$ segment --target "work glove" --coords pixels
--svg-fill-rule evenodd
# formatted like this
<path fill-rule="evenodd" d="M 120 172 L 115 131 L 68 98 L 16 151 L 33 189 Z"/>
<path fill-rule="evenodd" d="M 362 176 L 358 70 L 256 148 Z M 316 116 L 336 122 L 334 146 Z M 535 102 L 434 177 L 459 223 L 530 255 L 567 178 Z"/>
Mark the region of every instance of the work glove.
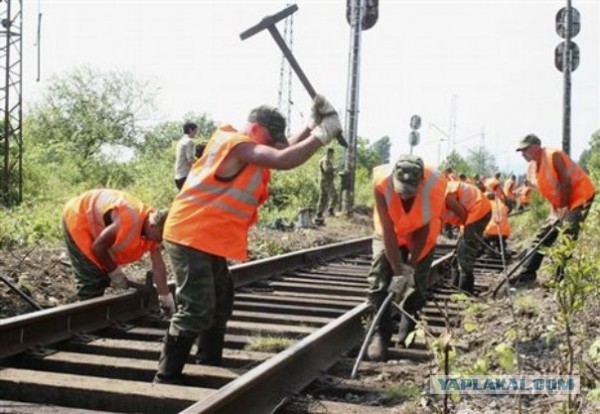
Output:
<path fill-rule="evenodd" d="M 128 289 L 127 278 L 124 273 L 120 267 L 118 267 L 108 274 L 109 277 L 111 281 L 111 286 L 116 289 L 121 290 Z"/>
<path fill-rule="evenodd" d="M 160 309 L 162 310 L 167 317 L 172 317 L 176 311 L 174 299 L 172 293 L 169 293 L 165 295 L 160 295 L 158 296 Z"/>
<path fill-rule="evenodd" d="M 323 119 L 329 116 L 334 115 L 338 115 L 335 109 L 327 99 L 318 93 L 313 100 L 313 103 L 311 109 L 311 114 L 309 117 L 308 128 L 312 130 L 316 127 L 320 125 Z"/>
<path fill-rule="evenodd" d="M 558 220 L 562 222 L 565 218 L 569 210 L 568 211 L 568 207 L 564 207 L 556 209 L 554 214 Z"/>
<path fill-rule="evenodd" d="M 325 146 L 340 134 L 342 130 L 340 121 L 338 115 L 331 115 L 326 118 L 322 120 L 321 124 L 312 130 L 312 135 L 316 137 Z"/>
<path fill-rule="evenodd" d="M 414 269 L 410 266 L 403 264 L 401 266 L 400 274 L 392 277 L 388 290 L 390 292 L 394 292 L 401 303 L 403 302 L 414 289 L 415 284 L 414 277 Z"/>

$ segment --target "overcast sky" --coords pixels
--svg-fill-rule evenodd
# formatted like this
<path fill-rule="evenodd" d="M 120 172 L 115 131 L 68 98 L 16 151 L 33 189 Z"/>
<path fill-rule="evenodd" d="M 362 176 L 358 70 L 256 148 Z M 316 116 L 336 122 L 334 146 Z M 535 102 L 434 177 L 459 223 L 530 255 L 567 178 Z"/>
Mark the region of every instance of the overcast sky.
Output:
<path fill-rule="evenodd" d="M 547 146 L 561 147 L 562 131 L 563 76 L 554 66 L 554 49 L 561 39 L 555 32 L 555 14 L 567 1 L 551 0 L 436 0 L 380 0 L 379 19 L 374 27 L 362 33 L 359 134 L 374 141 L 385 135 L 392 137 L 392 157 L 408 151 L 409 116 L 418 114 L 422 116 L 421 141 L 415 152 L 432 165 L 438 164 L 438 145 L 443 158 L 449 146 L 439 130 L 449 133 L 453 100 L 456 114 L 456 146 L 460 154 L 483 142 L 495 155 L 500 169 L 524 172 L 525 163 L 514 149 L 516 142 L 527 133 L 536 132 Z M 239 34 L 265 17 L 286 8 L 286 0 L 241 1 L 215 0 L 24 0 L 24 106 L 38 99 L 50 76 L 85 64 L 102 70 L 121 69 L 132 71 L 141 79 L 150 79 L 161 89 L 155 121 L 179 119 L 187 112 L 208 112 L 215 120 L 241 126 L 250 108 L 263 103 L 277 104 L 281 54 L 267 31 L 241 42 Z M 316 89 L 328 97 L 342 113 L 346 102 L 350 29 L 345 18 L 346 1 L 299 0 L 293 28 L 293 52 Z M 593 132 L 600 128 L 600 0 L 573 0 L 573 6 L 581 12 L 581 31 L 574 39 L 581 51 L 581 62 L 572 79 L 572 155 L 578 159 Z M 294 77 L 292 123 L 297 128 L 310 103 L 307 93 Z M 43 14 L 42 41 L 42 81 L 36 84 L 36 52 L 34 48 L 38 7 Z"/>

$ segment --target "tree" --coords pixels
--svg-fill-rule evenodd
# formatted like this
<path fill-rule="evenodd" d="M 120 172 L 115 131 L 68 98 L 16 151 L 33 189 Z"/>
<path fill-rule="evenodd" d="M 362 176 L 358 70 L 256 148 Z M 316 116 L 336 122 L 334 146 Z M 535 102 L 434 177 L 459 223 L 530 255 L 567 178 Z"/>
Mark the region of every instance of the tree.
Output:
<path fill-rule="evenodd" d="M 498 167 L 495 163 L 495 158 L 484 146 L 480 146 L 475 150 L 469 150 L 469 154 L 467 157 L 467 162 L 473 171 L 483 177 L 485 176 L 489 177 L 494 175 L 498 171 Z"/>
<path fill-rule="evenodd" d="M 105 145 L 133 148 L 139 140 L 141 134 L 140 121 L 152 110 L 155 90 L 149 83 L 137 81 L 131 73 L 119 71 L 103 72 L 87 67 L 81 67 L 69 73 L 52 78 L 41 103 L 34 107 L 29 118 L 29 132 L 36 142 L 43 144 L 49 150 L 57 148 L 64 152 L 69 159 L 77 162 L 81 168 L 86 168 L 101 156 L 101 150 Z"/>
<path fill-rule="evenodd" d="M 389 136 L 384 136 L 372 144 L 373 150 L 378 154 L 380 159 L 380 163 L 384 164 L 390 162 L 390 157 L 391 141 Z"/>
<path fill-rule="evenodd" d="M 365 169 L 370 172 L 375 166 L 381 164 L 382 162 L 379 152 L 369 145 L 369 139 L 361 137 L 357 137 L 356 165 L 356 169 L 361 167 Z"/>
<path fill-rule="evenodd" d="M 463 173 L 468 176 L 472 176 L 476 170 L 457 152 L 453 149 L 442 162 L 439 168 L 442 172 L 447 168 L 452 168 L 457 175 Z"/>
<path fill-rule="evenodd" d="M 588 173 L 592 171 L 600 171 L 600 130 L 596 130 L 592 135 L 590 141 L 590 148 L 586 149 L 582 154 L 579 160 L 579 163 Z"/>

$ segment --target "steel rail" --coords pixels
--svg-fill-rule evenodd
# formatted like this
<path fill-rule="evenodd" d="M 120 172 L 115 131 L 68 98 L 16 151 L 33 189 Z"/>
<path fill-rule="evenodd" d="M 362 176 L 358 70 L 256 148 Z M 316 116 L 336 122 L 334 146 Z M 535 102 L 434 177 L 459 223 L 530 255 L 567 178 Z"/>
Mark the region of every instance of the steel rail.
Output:
<path fill-rule="evenodd" d="M 321 374 L 330 368 L 347 352 L 358 344 L 364 337 L 366 331 L 361 321 L 370 314 L 370 305 L 365 302 L 336 319 L 291 347 L 244 374 L 215 393 L 184 410 L 182 414 L 214 413 L 225 414 L 235 414 L 239 413 L 258 414 L 272 412 L 287 401 L 289 397 L 305 388 Z M 454 252 L 450 252 L 437 259 L 434 263 L 434 267 L 442 266 L 452 259 Z"/>
<path fill-rule="evenodd" d="M 126 292 L 113 296 L 107 296 L 34 312 L 0 320 L 0 359 L 18 354 L 36 346 L 44 346 L 71 338 L 78 334 L 97 330 L 134 319 L 147 314 L 157 305 L 156 293 L 153 288 Z M 235 288 L 251 284 L 259 280 L 302 267 L 310 266 L 337 257 L 368 251 L 370 247 L 371 237 L 363 238 L 309 249 L 237 265 L 231 267 Z"/>

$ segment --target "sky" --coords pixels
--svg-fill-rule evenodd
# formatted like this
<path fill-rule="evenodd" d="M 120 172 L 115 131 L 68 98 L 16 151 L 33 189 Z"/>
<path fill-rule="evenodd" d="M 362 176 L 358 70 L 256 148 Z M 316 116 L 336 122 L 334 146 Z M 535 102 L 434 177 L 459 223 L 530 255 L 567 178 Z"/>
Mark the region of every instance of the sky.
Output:
<path fill-rule="evenodd" d="M 562 40 L 555 31 L 555 16 L 566 0 L 380 0 L 378 22 L 370 29 L 362 32 L 358 134 L 373 141 L 388 135 L 392 142 L 392 159 L 408 151 L 409 118 L 414 114 L 422 116 L 421 139 L 414 152 L 434 167 L 454 147 L 462 156 L 482 143 L 493 154 L 501 171 L 525 172 L 525 162 L 514 149 L 517 142 L 528 133 L 536 133 L 547 146 L 560 148 L 562 139 L 563 75 L 554 66 L 554 49 Z M 127 70 L 161 88 L 152 121 L 181 120 L 188 112 L 205 112 L 218 122 L 242 126 L 250 109 L 264 103 L 277 105 L 281 54 L 269 33 L 265 31 L 241 42 L 239 34 L 289 4 L 284 0 L 39 0 L 24 0 L 24 48 L 23 97 L 25 109 L 40 99 L 51 77 L 84 65 L 103 70 Z M 346 112 L 350 35 L 345 0 L 299 0 L 293 26 L 293 53 L 316 90 L 329 99 L 343 117 Z M 580 48 L 580 65 L 572 75 L 572 155 L 576 160 L 588 144 L 591 134 L 600 128 L 600 0 L 572 0 L 581 15 L 581 31 L 573 40 Z M 292 86 L 292 129 L 300 129 L 311 103 L 308 94 L 294 76 Z M 36 82 L 36 57 L 35 38 L 38 12 L 42 13 L 41 81 Z M 455 143 L 445 138 L 454 130 Z M 278 26 L 280 33 L 284 30 L 282 21 Z"/>

